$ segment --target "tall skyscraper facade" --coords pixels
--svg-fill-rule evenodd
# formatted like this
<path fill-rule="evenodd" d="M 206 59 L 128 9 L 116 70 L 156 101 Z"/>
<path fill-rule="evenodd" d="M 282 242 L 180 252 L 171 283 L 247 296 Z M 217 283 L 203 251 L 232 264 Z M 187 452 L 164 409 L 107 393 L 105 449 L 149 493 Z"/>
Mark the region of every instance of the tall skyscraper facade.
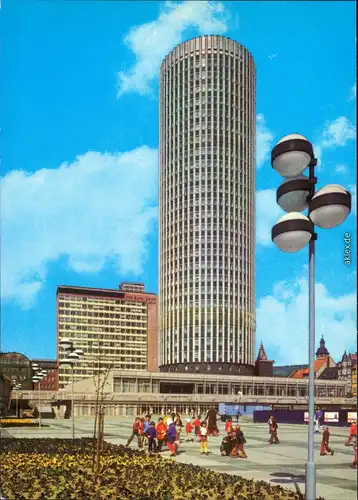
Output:
<path fill-rule="evenodd" d="M 163 61 L 160 72 L 159 251 L 160 371 L 252 374 L 254 370 L 255 312 L 255 146 L 255 68 L 253 59 L 247 49 L 231 39 L 219 36 L 202 36 L 178 45 Z"/>
<path fill-rule="evenodd" d="M 67 338 L 72 341 L 75 347 L 84 351 L 84 356 L 74 366 L 74 378 L 75 382 L 94 375 L 97 369 L 103 370 L 108 369 L 118 370 L 157 371 L 158 366 L 157 317 L 157 295 L 145 292 L 143 284 L 131 283 L 122 283 L 118 290 L 65 286 L 58 286 L 57 291 L 57 359 L 65 358 L 65 353 L 59 348 L 59 341 L 63 338 Z M 71 382 L 71 368 L 59 364 L 58 377 L 60 390 Z"/>

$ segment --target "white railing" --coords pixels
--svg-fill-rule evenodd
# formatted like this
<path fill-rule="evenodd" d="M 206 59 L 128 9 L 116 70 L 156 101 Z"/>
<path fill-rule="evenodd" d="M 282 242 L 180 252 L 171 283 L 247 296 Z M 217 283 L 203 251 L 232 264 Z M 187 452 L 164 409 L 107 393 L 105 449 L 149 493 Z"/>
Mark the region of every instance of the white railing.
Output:
<path fill-rule="evenodd" d="M 283 396 L 268 396 L 246 395 L 239 398 L 237 395 L 191 394 L 193 395 L 173 394 L 143 393 L 106 393 L 106 399 L 107 403 L 117 403 L 150 402 L 156 403 L 161 402 L 168 402 L 213 403 L 228 403 L 255 404 L 259 405 L 264 404 L 292 404 L 303 405 L 307 404 L 307 397 Z M 69 400 L 71 396 L 69 392 L 49 392 L 41 391 L 40 397 L 41 401 L 53 402 Z M 328 404 L 351 405 L 357 401 L 353 398 L 341 398 L 333 397 L 329 398 L 316 396 L 315 400 L 317 404 Z M 74 396 L 77 403 L 94 401 L 96 398 L 96 393 L 75 393 Z M 22 399 L 39 400 L 39 395 L 37 391 L 22 392 Z"/>

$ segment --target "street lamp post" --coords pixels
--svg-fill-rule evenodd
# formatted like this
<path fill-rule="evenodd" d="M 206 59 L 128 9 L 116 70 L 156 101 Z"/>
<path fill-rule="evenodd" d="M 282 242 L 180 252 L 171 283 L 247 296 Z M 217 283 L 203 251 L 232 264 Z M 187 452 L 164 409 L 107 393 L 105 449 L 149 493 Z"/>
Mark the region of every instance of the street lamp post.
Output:
<path fill-rule="evenodd" d="M 22 387 L 21 383 L 17 383 L 14 388 L 16 391 L 16 418 L 20 417 L 19 416 L 18 411 L 19 395 L 19 392 L 18 392 L 21 388 Z"/>
<path fill-rule="evenodd" d="M 74 364 L 81 359 L 84 355 L 83 350 L 75 348 L 74 343 L 67 338 L 60 339 L 59 346 L 65 351 L 65 355 L 68 355 L 64 359 L 60 360 L 60 364 L 70 366 L 71 370 L 71 408 L 72 430 L 72 439 L 75 439 L 75 426 L 74 403 Z"/>
<path fill-rule="evenodd" d="M 41 414 L 41 382 L 47 375 L 47 371 L 45 370 L 41 370 L 41 369 L 37 363 L 32 363 L 32 368 L 35 373 L 35 374 L 32 378 L 33 382 L 38 384 L 38 408 L 39 418 L 38 416 L 39 422 L 39 428 L 41 428 L 42 421 Z"/>
<path fill-rule="evenodd" d="M 280 207 L 287 213 L 279 219 L 272 229 L 272 239 L 279 249 L 285 252 L 297 252 L 303 248 L 309 243 L 309 364 L 309 388 L 308 407 L 309 413 L 308 436 L 308 457 L 306 465 L 306 473 L 305 496 L 306 500 L 316 500 L 316 469 L 314 457 L 314 382 L 315 378 L 314 367 L 315 343 L 315 242 L 317 238 L 315 231 L 315 225 L 324 229 L 334 228 L 344 222 L 351 209 L 351 195 L 344 187 L 334 184 L 328 185 L 316 191 L 315 188 L 317 181 L 314 170 L 317 163 L 311 143 L 304 136 L 297 134 L 292 134 L 282 138 L 271 151 L 271 166 L 286 180 L 278 187 L 276 198 Z M 309 177 L 304 176 L 303 172 L 309 168 Z M 308 208 L 308 216 L 301 214 Z"/>

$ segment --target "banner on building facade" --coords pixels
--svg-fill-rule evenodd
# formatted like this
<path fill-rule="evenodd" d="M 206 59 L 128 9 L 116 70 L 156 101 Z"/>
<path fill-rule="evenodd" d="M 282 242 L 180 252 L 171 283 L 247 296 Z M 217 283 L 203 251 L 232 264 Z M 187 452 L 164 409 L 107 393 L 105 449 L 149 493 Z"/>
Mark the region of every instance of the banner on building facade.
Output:
<path fill-rule="evenodd" d="M 352 422 L 357 420 L 357 412 L 348 412 L 347 417 L 347 419 L 348 423 L 352 423 Z"/>
<path fill-rule="evenodd" d="M 325 412 L 324 415 L 324 422 L 327 423 L 339 422 L 339 412 Z"/>

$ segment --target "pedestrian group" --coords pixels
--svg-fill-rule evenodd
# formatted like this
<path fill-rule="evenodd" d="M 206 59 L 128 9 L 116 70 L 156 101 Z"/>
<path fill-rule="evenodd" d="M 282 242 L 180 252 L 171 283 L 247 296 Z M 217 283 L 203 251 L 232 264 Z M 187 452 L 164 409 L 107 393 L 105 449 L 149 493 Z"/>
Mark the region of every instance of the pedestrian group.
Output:
<path fill-rule="evenodd" d="M 147 448 L 149 454 L 161 452 L 164 445 L 170 450 L 170 456 L 174 457 L 178 452 L 184 427 L 182 419 L 178 413 L 169 413 L 164 417 L 159 417 L 156 424 L 148 413 L 145 417 L 136 417 L 132 426 L 132 431 L 125 446 L 129 447 L 133 439 L 137 440 L 138 448 L 143 450 Z M 196 441 L 200 444 L 200 453 L 208 456 L 208 437 L 213 436 L 219 436 L 219 431 L 217 425 L 217 410 L 212 406 L 204 419 L 193 414 L 185 419 L 185 442 Z M 220 446 L 220 452 L 222 456 L 246 459 L 247 455 L 245 448 L 246 440 L 240 425 L 234 425 L 231 417 L 228 417 L 225 426 L 225 434 Z M 334 455 L 334 450 L 329 446 L 330 434 L 328 426 L 320 426 L 319 429 L 323 429 L 320 451 L 321 456 Z M 268 443 L 273 446 L 280 443 L 278 436 L 278 424 L 275 417 L 271 416 L 268 421 L 269 437 Z M 355 455 L 351 467 L 357 469 L 357 428 L 355 420 L 351 425 L 349 436 L 345 443 L 347 447 L 353 441 Z M 317 415 L 317 422 L 321 423 L 321 415 Z"/>

